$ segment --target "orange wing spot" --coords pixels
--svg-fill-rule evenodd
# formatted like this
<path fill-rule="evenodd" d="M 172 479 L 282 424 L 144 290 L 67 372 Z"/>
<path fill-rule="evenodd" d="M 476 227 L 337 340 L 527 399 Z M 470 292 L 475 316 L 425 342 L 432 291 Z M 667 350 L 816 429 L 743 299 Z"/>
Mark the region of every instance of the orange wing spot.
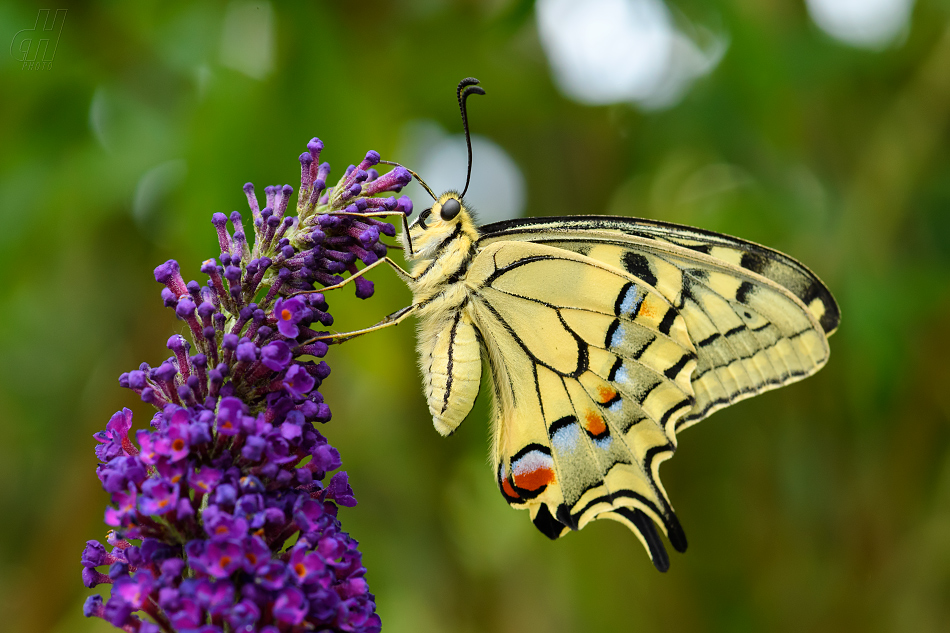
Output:
<path fill-rule="evenodd" d="M 617 396 L 618 392 L 610 386 L 604 385 L 600 385 L 597 389 L 601 405 L 611 401 Z"/>
<path fill-rule="evenodd" d="M 545 467 L 539 467 L 534 470 L 516 474 L 514 476 L 516 486 L 524 490 L 534 491 L 555 481 L 555 474 L 552 469 Z"/>
<path fill-rule="evenodd" d="M 654 303 L 648 294 L 641 303 L 637 315 L 646 318 L 657 318 L 658 316 Z"/>
<path fill-rule="evenodd" d="M 517 498 L 520 496 L 513 488 L 507 478 L 502 480 L 502 488 L 504 493 L 508 496 L 512 498 Z"/>
<path fill-rule="evenodd" d="M 607 427 L 602 417 L 597 413 L 593 411 L 587 411 L 585 414 L 585 427 L 590 434 L 596 437 L 603 434 L 607 431 Z"/>

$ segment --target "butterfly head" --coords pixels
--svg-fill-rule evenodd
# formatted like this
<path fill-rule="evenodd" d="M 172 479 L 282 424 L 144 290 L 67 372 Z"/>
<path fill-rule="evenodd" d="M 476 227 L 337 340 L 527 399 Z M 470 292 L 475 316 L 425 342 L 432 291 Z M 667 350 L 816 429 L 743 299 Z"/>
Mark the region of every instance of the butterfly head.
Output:
<path fill-rule="evenodd" d="M 429 259 L 436 255 L 439 250 L 445 248 L 456 238 L 467 237 L 470 241 L 478 235 L 471 213 L 465 206 L 459 193 L 452 191 L 448 191 L 437 198 L 431 207 L 423 211 L 409 227 L 409 235 L 413 249 L 413 259 Z M 409 253 L 406 235 L 401 236 L 406 253 Z"/>

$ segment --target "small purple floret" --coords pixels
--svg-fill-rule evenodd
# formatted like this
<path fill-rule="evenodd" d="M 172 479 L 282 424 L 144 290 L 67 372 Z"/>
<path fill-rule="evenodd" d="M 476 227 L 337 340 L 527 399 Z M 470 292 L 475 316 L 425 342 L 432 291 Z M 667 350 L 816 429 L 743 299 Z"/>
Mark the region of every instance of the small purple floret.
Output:
<path fill-rule="evenodd" d="M 303 319 L 305 306 L 304 301 L 298 297 L 294 297 L 289 299 L 278 298 L 274 306 L 273 315 L 276 320 L 278 330 L 280 334 L 290 339 L 295 339 L 299 334 L 298 323 Z"/>

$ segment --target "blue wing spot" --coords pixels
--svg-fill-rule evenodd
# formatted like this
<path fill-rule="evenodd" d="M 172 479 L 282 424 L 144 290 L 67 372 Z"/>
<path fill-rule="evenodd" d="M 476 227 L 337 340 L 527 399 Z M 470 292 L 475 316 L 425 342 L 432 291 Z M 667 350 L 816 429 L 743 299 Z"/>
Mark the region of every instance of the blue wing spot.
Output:
<path fill-rule="evenodd" d="M 577 448 L 579 437 L 579 429 L 577 424 L 571 424 L 562 427 L 553 433 L 551 437 L 553 447 L 559 452 L 573 452 Z"/>
<path fill-rule="evenodd" d="M 618 296 L 614 307 L 616 316 L 625 316 L 629 318 L 634 318 L 644 297 L 637 286 L 631 282 L 627 282 L 622 288 Z"/>

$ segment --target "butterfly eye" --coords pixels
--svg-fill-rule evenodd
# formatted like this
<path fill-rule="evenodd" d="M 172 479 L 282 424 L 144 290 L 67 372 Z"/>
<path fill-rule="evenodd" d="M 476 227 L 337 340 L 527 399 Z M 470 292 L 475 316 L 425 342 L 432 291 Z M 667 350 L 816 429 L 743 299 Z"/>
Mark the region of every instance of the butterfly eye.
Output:
<path fill-rule="evenodd" d="M 441 218 L 445 221 L 449 221 L 455 218 L 459 213 L 461 209 L 460 202 L 454 198 L 450 198 L 441 206 Z"/>

